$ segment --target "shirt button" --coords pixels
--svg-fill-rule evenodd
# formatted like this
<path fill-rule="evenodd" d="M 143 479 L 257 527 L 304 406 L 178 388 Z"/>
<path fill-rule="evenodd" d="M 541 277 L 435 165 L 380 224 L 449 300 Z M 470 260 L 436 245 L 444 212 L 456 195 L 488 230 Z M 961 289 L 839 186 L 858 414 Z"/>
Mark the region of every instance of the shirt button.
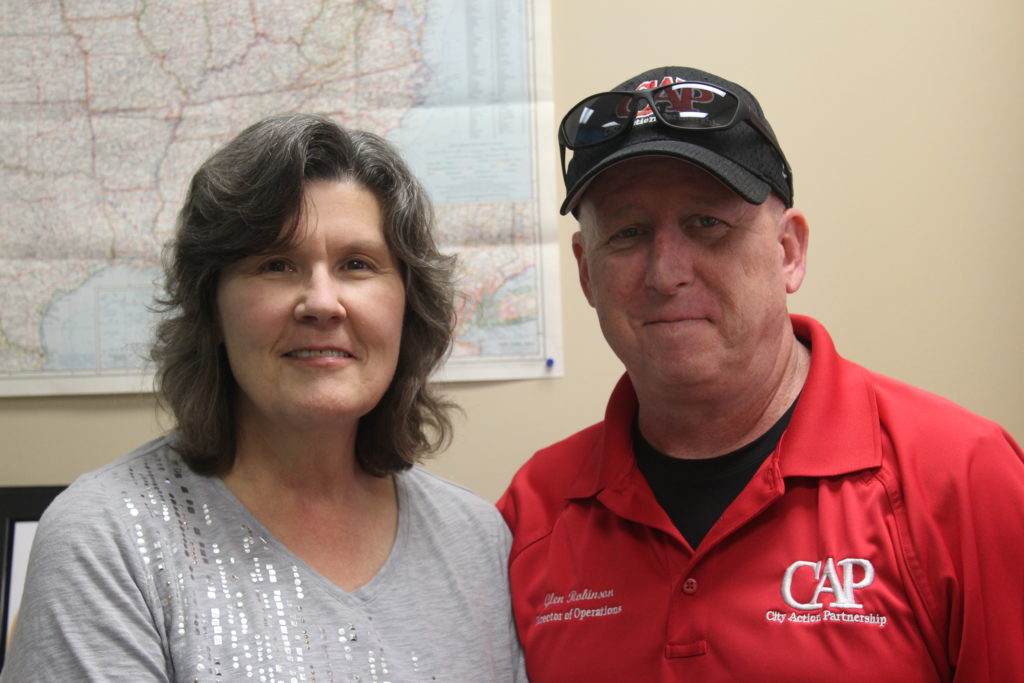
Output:
<path fill-rule="evenodd" d="M 683 592 L 687 594 L 693 594 L 697 592 L 698 586 L 698 581 L 694 578 L 689 578 L 684 581 L 683 586 Z"/>

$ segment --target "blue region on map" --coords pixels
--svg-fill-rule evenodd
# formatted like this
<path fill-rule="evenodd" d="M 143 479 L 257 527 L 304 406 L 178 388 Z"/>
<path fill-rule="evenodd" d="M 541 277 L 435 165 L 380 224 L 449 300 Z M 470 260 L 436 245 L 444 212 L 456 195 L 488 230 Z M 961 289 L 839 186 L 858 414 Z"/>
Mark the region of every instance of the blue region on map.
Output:
<path fill-rule="evenodd" d="M 153 284 L 160 272 L 154 268 L 115 265 L 98 272 L 77 289 L 57 298 L 46 313 L 42 323 L 44 345 L 48 352 L 44 371 L 71 372 L 88 370 L 96 372 L 137 369 L 143 366 L 153 327 L 159 317 L 151 311 L 154 291 Z"/>
<path fill-rule="evenodd" d="M 427 188 L 436 203 L 529 200 L 533 198 L 531 119 L 528 13 L 521 3 L 487 3 L 456 1 L 430 4 L 423 44 L 424 68 L 429 70 L 429 86 L 423 90 L 424 101 L 405 116 L 398 128 L 389 135 Z M 466 36 L 465 40 L 452 40 L 452 36 Z"/>

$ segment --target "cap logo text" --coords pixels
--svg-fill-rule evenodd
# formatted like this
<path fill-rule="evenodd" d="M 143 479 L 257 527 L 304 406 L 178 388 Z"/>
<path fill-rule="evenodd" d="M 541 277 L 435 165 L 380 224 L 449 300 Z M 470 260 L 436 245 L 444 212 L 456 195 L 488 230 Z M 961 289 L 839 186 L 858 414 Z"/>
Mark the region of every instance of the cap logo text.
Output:
<path fill-rule="evenodd" d="M 823 562 L 797 561 L 790 565 L 785 571 L 781 586 L 782 596 L 787 605 L 796 610 L 810 611 L 820 609 L 824 606 L 820 599 L 824 592 L 832 595 L 831 608 L 858 609 L 864 606 L 856 600 L 855 591 L 870 586 L 875 579 L 875 571 L 871 562 L 865 559 L 849 558 L 836 562 L 830 557 Z"/>
<path fill-rule="evenodd" d="M 653 95 L 660 105 L 663 101 L 666 105 L 662 111 L 677 113 L 688 113 L 703 114 L 696 105 L 713 102 L 716 96 L 714 92 L 698 84 L 694 83 L 692 87 L 683 87 L 666 88 Z M 636 91 L 653 89 L 669 85 L 687 83 L 683 78 L 666 76 L 659 81 L 653 80 L 642 82 L 636 87 Z M 644 117 L 654 116 L 650 104 L 646 104 L 636 115 L 638 121 Z M 625 117 L 629 112 L 620 112 L 621 116 Z"/>

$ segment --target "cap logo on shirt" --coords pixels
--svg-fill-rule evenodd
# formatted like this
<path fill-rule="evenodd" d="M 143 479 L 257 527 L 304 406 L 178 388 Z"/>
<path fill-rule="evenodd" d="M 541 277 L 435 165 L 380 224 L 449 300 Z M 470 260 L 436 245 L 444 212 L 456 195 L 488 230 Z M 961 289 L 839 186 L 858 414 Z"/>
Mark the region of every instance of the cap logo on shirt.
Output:
<path fill-rule="evenodd" d="M 832 594 L 831 607 L 843 609 L 859 609 L 864 606 L 857 601 L 856 591 L 871 586 L 875 577 L 875 571 L 871 562 L 865 559 L 847 558 L 837 562 L 830 556 L 825 562 L 796 561 L 786 569 L 782 582 L 782 595 L 787 605 L 796 610 L 815 610 L 823 608 L 822 593 Z M 804 589 L 814 586 L 808 601 L 805 596 L 803 601 L 794 595 L 794 582 L 799 573 L 800 584 Z M 813 576 L 813 581 L 808 580 L 809 576 Z"/>
<path fill-rule="evenodd" d="M 781 583 L 781 594 L 784 601 L 792 611 L 787 613 L 773 608 L 764 613 L 767 622 L 778 625 L 792 624 L 796 625 L 834 623 L 845 624 L 862 624 L 885 628 L 890 618 L 881 613 L 864 611 L 863 597 L 858 592 L 868 588 L 875 582 L 876 576 L 875 568 L 869 560 L 858 558 L 848 558 L 837 561 L 831 556 L 825 560 L 813 561 L 796 561 L 786 568 Z"/>

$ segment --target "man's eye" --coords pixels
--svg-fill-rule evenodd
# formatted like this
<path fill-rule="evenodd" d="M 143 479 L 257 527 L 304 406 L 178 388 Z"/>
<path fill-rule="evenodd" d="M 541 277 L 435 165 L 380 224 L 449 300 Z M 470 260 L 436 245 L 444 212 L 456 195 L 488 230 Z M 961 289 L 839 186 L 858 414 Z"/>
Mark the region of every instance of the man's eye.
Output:
<path fill-rule="evenodd" d="M 630 240 L 639 236 L 640 234 L 640 229 L 636 227 L 627 227 L 612 234 L 610 241 L 612 242 Z"/>
<path fill-rule="evenodd" d="M 702 228 L 713 228 L 721 225 L 721 221 L 713 216 L 702 216 L 697 219 L 697 225 Z"/>

